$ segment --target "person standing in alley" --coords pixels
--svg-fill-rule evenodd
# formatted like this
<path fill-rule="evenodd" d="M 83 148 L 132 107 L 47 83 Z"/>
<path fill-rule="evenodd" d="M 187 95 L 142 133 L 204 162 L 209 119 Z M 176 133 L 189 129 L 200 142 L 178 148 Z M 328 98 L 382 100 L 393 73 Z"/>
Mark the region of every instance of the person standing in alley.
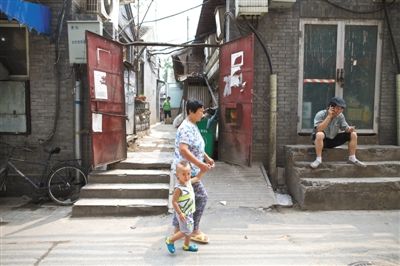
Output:
<path fill-rule="evenodd" d="M 191 176 L 194 177 L 198 175 L 200 171 L 205 173 L 215 166 L 214 160 L 205 153 L 205 142 L 196 124 L 198 122 L 202 119 L 204 112 L 204 107 L 202 102 L 197 100 L 188 100 L 186 104 L 186 109 L 187 117 L 181 124 L 177 130 L 175 139 L 174 158 L 171 167 L 172 173 L 175 174 L 176 165 L 182 160 L 186 160 L 190 162 L 192 166 Z M 196 210 L 193 217 L 194 219 L 194 229 L 192 235 L 191 240 L 200 243 L 209 243 L 209 238 L 200 229 L 200 221 L 206 205 L 208 197 L 207 192 L 201 180 L 192 184 L 195 194 L 195 200 Z M 173 220 L 173 224 L 176 228 L 175 231 L 178 231 L 178 221 L 175 216 Z"/>
<path fill-rule="evenodd" d="M 164 114 L 164 123 L 169 123 L 171 122 L 167 120 L 168 116 L 171 120 L 172 115 L 171 117 L 171 108 L 170 99 L 172 99 L 168 96 L 165 101 L 164 101 L 162 106 Z"/>
<path fill-rule="evenodd" d="M 315 146 L 316 157 L 315 161 L 310 164 L 310 167 L 314 169 L 318 167 L 322 162 L 322 152 L 323 148 L 334 148 L 348 142 L 348 148 L 349 154 L 348 163 L 350 163 L 362 167 L 367 167 L 364 163 L 360 161 L 356 158 L 357 140 L 357 134 L 354 126 L 349 126 L 343 113 L 346 103 L 341 97 L 333 97 L 329 102 L 326 110 L 322 110 L 317 113 L 314 119 L 314 129 L 312 135 L 312 139 Z"/>
<path fill-rule="evenodd" d="M 177 219 L 179 225 L 178 227 L 179 229 L 171 236 L 166 238 L 165 242 L 168 250 L 171 254 L 175 253 L 175 247 L 174 242 L 184 237 L 183 251 L 197 252 L 199 248 L 195 245 L 190 245 L 190 238 L 193 231 L 194 225 L 193 215 L 195 211 L 195 197 L 193 189 L 191 182 L 191 167 L 188 161 L 182 159 L 176 166 L 176 174 L 177 178 L 172 198 L 172 203 L 174 210 L 174 218 Z"/>

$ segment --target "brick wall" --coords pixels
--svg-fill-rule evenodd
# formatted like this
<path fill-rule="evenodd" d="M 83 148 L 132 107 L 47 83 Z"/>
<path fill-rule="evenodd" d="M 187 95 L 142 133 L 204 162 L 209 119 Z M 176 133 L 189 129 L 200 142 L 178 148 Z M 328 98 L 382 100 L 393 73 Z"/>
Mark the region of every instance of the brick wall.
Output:
<path fill-rule="evenodd" d="M 310 144 L 310 136 L 301 136 L 297 133 L 298 103 L 299 28 L 300 18 L 361 19 L 373 19 L 384 20 L 383 12 L 359 15 L 335 8 L 324 1 L 308 0 L 298 1 L 291 9 L 279 10 L 271 10 L 259 19 L 257 29 L 268 49 L 272 60 L 273 71 L 277 74 L 277 95 L 278 99 L 277 128 L 277 166 L 284 166 L 284 145 L 293 144 Z M 395 144 L 396 133 L 395 100 L 395 70 L 394 57 L 389 37 L 386 23 L 383 23 L 383 42 L 381 74 L 381 84 L 379 104 L 379 131 L 377 136 L 363 136 L 359 138 L 360 143 L 385 144 Z M 261 161 L 267 166 L 269 150 L 268 140 L 269 90 L 269 77 L 270 71 L 265 53 L 257 40 L 255 46 L 255 77 L 253 115 L 253 161 Z M 392 26 L 392 30 L 395 35 L 398 50 L 400 50 L 400 19 L 398 15 L 400 11 L 400 3 L 391 6 L 389 10 Z M 380 6 L 370 1 L 332 1 L 346 7 L 361 10 L 376 9 Z M 244 32 L 245 24 L 239 21 L 239 27 L 232 25 L 232 38 L 238 37 L 240 27 L 242 36 L 251 31 Z"/>
<path fill-rule="evenodd" d="M 62 150 L 61 154 L 53 156 L 60 159 L 74 157 L 74 109 L 73 92 L 75 76 L 68 60 L 68 49 L 67 26 L 66 22 L 69 18 L 70 14 L 70 6 L 67 6 L 65 18 L 63 25 L 59 46 L 58 69 L 55 64 L 56 60 L 56 49 L 55 40 L 51 37 L 40 35 L 33 31 L 29 32 L 29 65 L 30 73 L 29 77 L 30 91 L 31 135 L 0 135 L 0 140 L 15 145 L 24 145 L 32 147 L 38 147 L 31 154 L 21 153 L 20 156 L 29 159 L 42 158 L 44 154 L 38 140 L 47 138 L 51 133 L 53 128 L 55 117 L 57 88 L 58 80 L 60 85 L 59 89 L 60 95 L 59 115 L 56 129 L 53 139 L 44 146 L 59 146 Z M 52 19 L 51 24 L 54 35 L 62 7 L 62 0 L 44 0 L 40 3 L 51 8 Z M 19 167 L 30 174 L 38 174 L 37 170 L 28 165 L 22 165 Z M 22 190 L 28 194 L 30 186 L 21 185 Z M 21 188 L 16 190 L 11 187 L 10 191 L 18 192 Z M 56 73 L 59 68 L 59 75 Z"/>

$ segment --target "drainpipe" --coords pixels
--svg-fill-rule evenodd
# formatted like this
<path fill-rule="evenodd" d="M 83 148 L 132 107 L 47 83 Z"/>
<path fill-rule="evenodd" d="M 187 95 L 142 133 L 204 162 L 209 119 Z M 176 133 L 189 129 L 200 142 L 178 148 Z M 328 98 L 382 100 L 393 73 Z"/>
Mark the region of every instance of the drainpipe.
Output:
<path fill-rule="evenodd" d="M 269 157 L 269 167 L 270 175 L 273 179 L 277 180 L 276 171 L 276 147 L 277 117 L 277 75 L 275 74 L 271 74 L 270 77 L 270 104 L 269 129 L 269 148 L 270 152 Z"/>
<path fill-rule="evenodd" d="M 397 74 L 396 77 L 396 84 L 397 102 L 397 145 L 400 146 L 400 74 Z"/>
<path fill-rule="evenodd" d="M 229 42 L 230 40 L 230 16 L 225 16 L 224 14 L 224 16 L 226 19 L 226 25 L 225 38 L 225 42 Z M 230 12 L 230 0 L 226 0 L 226 12 Z"/>
<path fill-rule="evenodd" d="M 80 160 L 77 162 L 81 163 L 81 134 L 80 136 L 81 130 L 81 82 L 77 80 L 75 83 L 74 94 L 74 110 L 75 134 L 75 159 Z"/>

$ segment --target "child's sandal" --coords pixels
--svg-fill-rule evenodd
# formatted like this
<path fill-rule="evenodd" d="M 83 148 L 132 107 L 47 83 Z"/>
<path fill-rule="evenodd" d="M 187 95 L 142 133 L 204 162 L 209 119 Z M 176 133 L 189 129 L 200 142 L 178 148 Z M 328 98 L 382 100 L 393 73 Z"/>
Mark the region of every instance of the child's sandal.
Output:
<path fill-rule="evenodd" d="M 185 251 L 196 252 L 198 251 L 198 247 L 197 246 L 193 244 L 194 245 L 184 246 L 183 245 L 183 250 Z"/>
<path fill-rule="evenodd" d="M 174 243 L 171 243 L 168 237 L 167 237 L 165 241 L 167 248 L 170 254 L 174 254 L 175 252 L 175 248 Z"/>

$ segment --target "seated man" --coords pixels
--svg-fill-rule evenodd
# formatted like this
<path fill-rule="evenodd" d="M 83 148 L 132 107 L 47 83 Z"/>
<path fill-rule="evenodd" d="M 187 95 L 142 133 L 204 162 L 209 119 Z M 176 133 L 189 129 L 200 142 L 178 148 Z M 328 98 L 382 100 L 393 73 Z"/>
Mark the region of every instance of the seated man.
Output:
<path fill-rule="evenodd" d="M 367 167 L 364 163 L 358 160 L 355 155 L 357 146 L 357 134 L 354 127 L 348 125 L 343 114 L 343 111 L 346 106 L 345 101 L 339 97 L 333 97 L 330 101 L 326 110 L 322 110 L 317 113 L 314 119 L 314 130 L 312 135 L 312 139 L 315 145 L 316 156 L 316 160 L 310 164 L 310 167 L 316 169 L 322 162 L 322 152 L 323 148 L 334 148 L 348 142 L 349 158 L 348 163 L 351 163 L 361 167 Z"/>

